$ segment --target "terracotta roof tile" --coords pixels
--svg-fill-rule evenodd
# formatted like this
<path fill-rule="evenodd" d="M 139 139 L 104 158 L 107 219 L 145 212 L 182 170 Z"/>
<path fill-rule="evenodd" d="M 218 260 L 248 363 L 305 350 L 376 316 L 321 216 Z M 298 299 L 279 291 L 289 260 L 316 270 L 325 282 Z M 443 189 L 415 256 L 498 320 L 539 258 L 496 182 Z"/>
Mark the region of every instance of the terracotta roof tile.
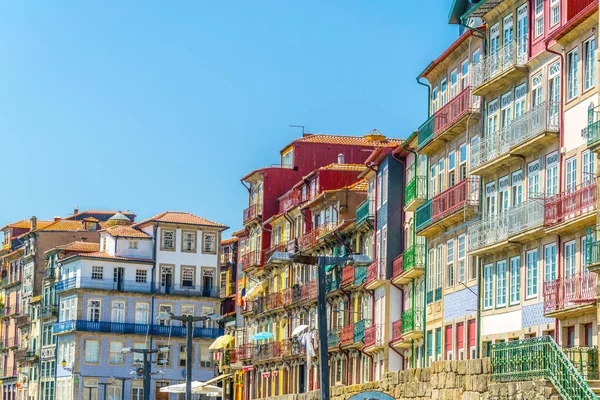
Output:
<path fill-rule="evenodd" d="M 87 242 L 79 241 L 75 241 L 64 245 L 58 246 L 55 248 L 67 251 L 92 252 L 99 252 L 99 243 Z"/>
<path fill-rule="evenodd" d="M 145 225 L 151 222 L 159 222 L 179 224 L 183 224 L 205 226 L 224 229 L 228 228 L 226 225 L 220 224 L 195 215 L 187 212 L 173 212 L 167 211 L 141 222 L 134 225 L 134 227 L 141 226 Z"/>
<path fill-rule="evenodd" d="M 85 210 L 69 216 L 64 218 L 65 219 L 70 220 L 76 218 L 81 215 L 84 214 L 108 215 L 113 215 L 119 212 L 120 211 L 115 210 Z M 121 211 L 124 214 L 128 216 L 136 216 L 136 214 L 132 212 L 128 211 Z"/>
<path fill-rule="evenodd" d="M 349 186 L 350 191 L 351 190 L 358 191 L 367 191 L 368 189 L 368 183 L 366 179 L 362 179 Z"/>
<path fill-rule="evenodd" d="M 320 170 L 325 170 L 346 171 L 355 171 L 359 172 L 365 169 L 366 168 L 364 164 L 343 164 L 333 163 L 320 168 Z"/>
<path fill-rule="evenodd" d="M 93 252 L 91 253 L 83 253 L 71 256 L 66 258 L 62 261 L 63 263 L 68 260 L 78 258 L 82 258 L 105 259 L 125 261 L 130 261 L 148 263 L 153 263 L 153 259 L 135 258 L 125 257 L 121 257 L 110 255 L 105 252 Z"/>
<path fill-rule="evenodd" d="M 62 220 L 54 221 L 50 224 L 46 226 L 42 227 L 38 224 L 37 231 L 80 231 L 85 230 L 84 221 L 80 221 L 60 219 Z"/>
<path fill-rule="evenodd" d="M 30 229 L 31 223 L 29 219 L 26 219 L 19 221 L 9 224 L 2 228 L 0 229 L 3 230 L 7 228 L 26 229 Z M 48 226 L 49 225 L 55 222 L 55 221 L 38 220 L 37 223 L 37 228 L 38 230 Z"/>
<path fill-rule="evenodd" d="M 237 237 L 234 237 L 224 240 L 221 241 L 221 245 L 226 245 L 234 243 L 238 241 L 238 239 Z"/>
<path fill-rule="evenodd" d="M 304 142 L 305 143 L 313 143 L 336 144 L 354 146 L 390 147 L 395 147 L 401 144 L 403 140 L 397 139 L 385 139 L 381 141 L 372 141 L 362 136 L 329 135 L 327 134 L 310 134 L 301 138 L 295 139 L 292 143 Z"/>
<path fill-rule="evenodd" d="M 151 236 L 144 232 L 138 229 L 133 228 L 131 225 L 118 225 L 114 226 L 108 227 L 101 231 L 107 233 L 114 237 L 119 237 L 140 238 L 150 238 Z"/>

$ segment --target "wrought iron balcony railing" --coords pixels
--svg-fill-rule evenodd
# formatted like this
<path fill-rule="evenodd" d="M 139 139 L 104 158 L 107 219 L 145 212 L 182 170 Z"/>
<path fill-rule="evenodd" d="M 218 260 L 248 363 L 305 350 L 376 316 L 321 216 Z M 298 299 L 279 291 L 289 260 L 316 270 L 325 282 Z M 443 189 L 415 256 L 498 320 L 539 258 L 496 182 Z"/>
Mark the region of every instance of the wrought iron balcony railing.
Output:
<path fill-rule="evenodd" d="M 355 267 L 352 265 L 347 265 L 342 268 L 342 286 L 351 285 L 355 284 L 354 283 L 355 277 Z"/>
<path fill-rule="evenodd" d="M 250 221 L 254 219 L 259 217 L 262 211 L 261 206 L 260 208 L 258 204 L 254 204 L 249 207 L 243 211 L 243 223 L 245 224 Z"/>
<path fill-rule="evenodd" d="M 504 73 L 515 67 L 524 66 L 528 58 L 527 52 L 522 50 L 521 46 L 515 46 L 514 42 L 509 42 L 501 48 L 485 57 L 479 62 L 473 66 L 473 86 L 475 90 L 487 83 L 500 76 Z"/>
<path fill-rule="evenodd" d="M 336 347 L 340 344 L 340 330 L 338 329 L 329 329 L 327 333 L 327 344 L 329 348 Z"/>
<path fill-rule="evenodd" d="M 417 135 L 418 141 L 418 148 L 421 149 L 427 144 L 429 143 L 434 136 L 434 116 L 431 116 L 419 127 Z"/>
<path fill-rule="evenodd" d="M 404 311 L 402 314 L 402 330 L 403 334 L 413 331 L 419 331 L 423 329 L 422 323 L 423 317 L 423 311 L 421 308 L 417 308 L 413 307 Z"/>
<path fill-rule="evenodd" d="M 586 138 L 588 147 L 596 147 L 597 144 L 600 143 L 600 106 L 598 106 L 593 109 L 588 111 L 588 123 L 587 127 L 582 130 L 582 136 Z"/>
<path fill-rule="evenodd" d="M 402 340 L 403 336 L 402 325 L 402 318 L 392 323 L 392 342 L 396 342 Z"/>
<path fill-rule="evenodd" d="M 385 343 L 385 333 L 384 329 L 386 324 L 374 324 L 369 327 L 365 329 L 364 340 L 365 347 L 379 346 L 383 346 Z"/>
<path fill-rule="evenodd" d="M 335 291 L 339 290 L 341 284 L 341 280 L 339 276 L 336 274 L 335 276 L 331 274 L 327 276 L 327 278 L 326 283 L 327 287 L 326 289 L 327 293 L 335 292 Z"/>
<path fill-rule="evenodd" d="M 479 112 L 481 102 L 478 96 L 473 96 L 470 87 L 467 87 L 436 112 L 434 115 L 434 136 L 439 136 L 463 117 L 472 112 Z"/>
<path fill-rule="evenodd" d="M 54 324 L 53 329 L 53 333 L 58 334 L 73 331 L 84 331 L 97 332 L 146 335 L 147 334 L 161 336 L 171 336 L 186 337 L 186 326 L 159 325 L 149 324 L 122 323 L 99 321 L 69 320 Z M 219 328 L 210 328 L 194 327 L 193 332 L 193 337 L 200 338 L 215 338 L 223 334 L 223 329 Z"/>
<path fill-rule="evenodd" d="M 411 271 L 417 268 L 424 268 L 425 260 L 425 254 L 426 250 L 424 244 L 415 244 L 399 256 L 393 261 L 393 274 L 394 278 L 400 277 L 406 273 Z"/>
<path fill-rule="evenodd" d="M 381 280 L 387 280 L 387 273 L 386 269 L 387 265 L 385 258 L 381 260 L 375 260 L 367 267 L 366 282 L 367 285 L 373 282 Z"/>
<path fill-rule="evenodd" d="M 510 208 L 496 216 L 478 221 L 469 225 L 467 229 L 468 235 L 468 251 L 475 251 L 482 248 L 499 243 L 506 240 L 510 237 L 522 234 L 532 229 L 543 226 L 544 220 L 544 203 L 540 200 L 532 199 Z"/>
<path fill-rule="evenodd" d="M 597 345 L 592 347 L 563 347 L 562 349 L 566 356 L 580 374 L 582 376 L 587 380 L 598 380 L 599 376 L 598 371 L 598 349 Z"/>
<path fill-rule="evenodd" d="M 428 226 L 432 221 L 432 201 L 431 199 L 427 201 L 416 210 L 415 219 L 415 228 L 417 232 Z"/>
<path fill-rule="evenodd" d="M 508 125 L 494 133 L 488 134 L 479 141 L 474 143 L 471 147 L 470 168 L 474 170 L 499 158 L 509 153 L 512 149 L 525 143 L 531 139 L 545 132 L 559 132 L 559 105 L 552 103 L 542 103 L 514 120 Z"/>
<path fill-rule="evenodd" d="M 568 277 L 561 277 L 555 280 L 544 283 L 544 312 L 547 313 L 561 311 L 571 307 L 592 303 L 596 301 L 596 290 L 597 276 L 595 273 L 585 272 L 583 273 L 577 273 Z"/>
<path fill-rule="evenodd" d="M 300 198 L 300 192 L 296 190 L 287 194 L 279 200 L 279 213 L 282 213 L 295 206 L 299 204 L 301 199 Z"/>
<path fill-rule="evenodd" d="M 405 192 L 404 207 L 419 199 L 425 201 L 427 197 L 427 176 L 417 176 L 414 177 L 409 181 L 404 190 Z"/>
<path fill-rule="evenodd" d="M 244 254 L 241 258 L 241 267 L 243 271 L 245 271 L 251 268 L 256 267 L 261 265 L 261 256 L 262 252 L 258 251 L 249 251 Z"/>
<path fill-rule="evenodd" d="M 354 324 L 350 324 L 343 326 L 340 330 L 340 344 L 343 346 L 352 344 L 354 341 Z"/>
<path fill-rule="evenodd" d="M 583 377 L 561 349 L 550 336 L 540 336 L 540 337 L 496 343 L 491 346 L 491 354 L 492 380 L 504 382 L 537 379 L 546 379 L 553 383 L 562 398 L 572 400 L 597 400 L 596 396 Z"/>
<path fill-rule="evenodd" d="M 374 217 L 374 201 L 368 198 L 356 207 L 356 226 L 361 224 L 369 219 Z"/>
<path fill-rule="evenodd" d="M 355 266 L 354 269 L 355 269 L 354 276 L 354 284 L 355 286 L 359 286 L 365 283 L 367 274 L 367 267 L 363 266 Z"/>
<path fill-rule="evenodd" d="M 365 340 L 365 333 L 366 329 L 370 327 L 372 322 L 370 319 L 362 319 L 354 324 L 354 329 L 353 327 L 354 335 L 354 342 L 360 342 Z"/>
<path fill-rule="evenodd" d="M 316 244 L 319 239 L 326 234 L 330 232 L 336 227 L 334 223 L 330 222 L 326 222 L 314 228 L 309 232 L 301 236 L 298 240 L 298 244 L 301 248 L 305 249 L 310 247 Z"/>
<path fill-rule="evenodd" d="M 591 180 L 574 188 L 549 198 L 545 203 L 545 216 L 544 223 L 546 227 L 551 227 L 567 221 L 576 219 L 582 215 L 596 210 L 596 180 Z"/>

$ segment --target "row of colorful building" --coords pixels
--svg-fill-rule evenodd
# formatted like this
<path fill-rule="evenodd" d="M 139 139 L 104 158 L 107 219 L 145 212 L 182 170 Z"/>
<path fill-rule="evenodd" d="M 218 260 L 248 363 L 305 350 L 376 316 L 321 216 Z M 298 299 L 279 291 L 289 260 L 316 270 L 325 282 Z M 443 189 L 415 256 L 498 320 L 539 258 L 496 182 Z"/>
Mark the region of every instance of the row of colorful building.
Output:
<path fill-rule="evenodd" d="M 4 238 L 0 254 L 2 276 L 0 305 L 0 397 L 4 400 L 65 400 L 76 399 L 99 400 L 144 399 L 140 354 L 127 352 L 127 349 L 161 349 L 152 356 L 151 399 L 170 399 L 169 394 L 160 392 L 161 387 L 184 381 L 186 361 L 185 326 L 160 316 L 165 314 L 205 316 L 220 315 L 221 283 L 219 279 L 219 257 L 221 234 L 228 227 L 189 213 L 164 212 L 141 222 L 135 222 L 135 214 L 127 211 L 80 211 L 76 209 L 71 216 L 49 220 L 28 219 L 9 224 L 2 228 Z M 219 322 L 208 319 L 196 323 L 193 329 L 193 380 L 207 381 L 214 377 L 214 359 L 208 347 L 224 332 Z"/>
<path fill-rule="evenodd" d="M 597 233 L 597 153 L 600 149 L 597 59 L 598 0 L 454 0 L 448 21 L 459 26 L 459 37 L 417 77 L 428 94 L 428 118 L 405 140 L 388 139 L 375 130 L 362 137 L 305 134 L 280 150 L 281 165 L 253 170 L 241 179 L 248 190 L 248 208 L 243 211 L 243 228 L 222 246 L 232 255 L 222 264 L 222 278 L 237 282 L 235 297 L 228 300 L 229 319 L 224 328 L 237 339 L 219 354 L 219 368 L 229 374 L 225 387 L 230 399 L 243 400 L 269 398 L 319 389 L 317 346 L 328 346 L 330 385 L 347 385 L 380 380 L 386 371 L 429 366 L 434 360 L 460 360 L 491 356 L 496 344 L 549 335 L 562 349 L 559 356 L 568 358 L 585 380 L 598 380 L 598 343 L 597 272 L 600 265 L 600 237 Z M 370 266 L 328 265 L 326 288 L 317 288 L 315 267 L 294 261 L 295 255 L 338 256 L 357 253 L 371 257 Z M 328 343 L 315 342 L 317 290 L 327 290 Z M 289 263 L 272 255 L 290 253 Z"/>

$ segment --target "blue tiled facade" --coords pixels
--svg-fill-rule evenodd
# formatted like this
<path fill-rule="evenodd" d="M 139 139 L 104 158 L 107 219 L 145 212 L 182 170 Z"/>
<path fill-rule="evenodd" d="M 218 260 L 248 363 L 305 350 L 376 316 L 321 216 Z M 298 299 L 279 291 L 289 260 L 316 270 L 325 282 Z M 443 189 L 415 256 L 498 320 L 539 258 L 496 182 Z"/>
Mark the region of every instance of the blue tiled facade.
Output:
<path fill-rule="evenodd" d="M 443 300 L 444 302 L 444 320 L 449 320 L 464 317 L 477 311 L 478 291 L 477 285 L 470 288 L 474 291 L 472 292 L 466 288 L 461 290 L 445 295 Z"/>
<path fill-rule="evenodd" d="M 522 308 L 522 328 L 525 328 L 538 325 L 554 323 L 554 320 L 549 318 L 544 317 L 543 308 L 543 303 L 542 302 L 531 305 L 527 305 Z"/>

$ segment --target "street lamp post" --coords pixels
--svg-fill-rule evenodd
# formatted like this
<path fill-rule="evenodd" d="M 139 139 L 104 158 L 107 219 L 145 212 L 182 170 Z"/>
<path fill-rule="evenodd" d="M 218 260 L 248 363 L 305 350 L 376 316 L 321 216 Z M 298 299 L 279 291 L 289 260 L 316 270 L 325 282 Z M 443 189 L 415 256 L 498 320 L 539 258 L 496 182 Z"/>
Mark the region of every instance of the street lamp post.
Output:
<path fill-rule="evenodd" d="M 157 353 L 168 352 L 168 349 L 144 349 L 128 348 L 124 348 L 120 351 L 123 353 L 135 353 L 143 355 L 143 365 L 142 369 L 143 381 L 143 392 L 144 400 L 150 400 L 150 389 L 151 377 L 152 373 L 151 370 L 152 366 L 151 355 Z"/>
<path fill-rule="evenodd" d="M 162 320 L 175 320 L 183 322 L 186 327 L 186 382 L 185 380 L 186 388 L 186 393 L 185 400 L 192 400 L 192 361 L 193 341 L 192 343 L 193 335 L 193 323 L 199 321 L 205 321 L 214 318 L 214 314 L 202 316 L 183 315 L 181 316 L 175 315 L 171 313 L 161 313 L 158 318 Z"/>

